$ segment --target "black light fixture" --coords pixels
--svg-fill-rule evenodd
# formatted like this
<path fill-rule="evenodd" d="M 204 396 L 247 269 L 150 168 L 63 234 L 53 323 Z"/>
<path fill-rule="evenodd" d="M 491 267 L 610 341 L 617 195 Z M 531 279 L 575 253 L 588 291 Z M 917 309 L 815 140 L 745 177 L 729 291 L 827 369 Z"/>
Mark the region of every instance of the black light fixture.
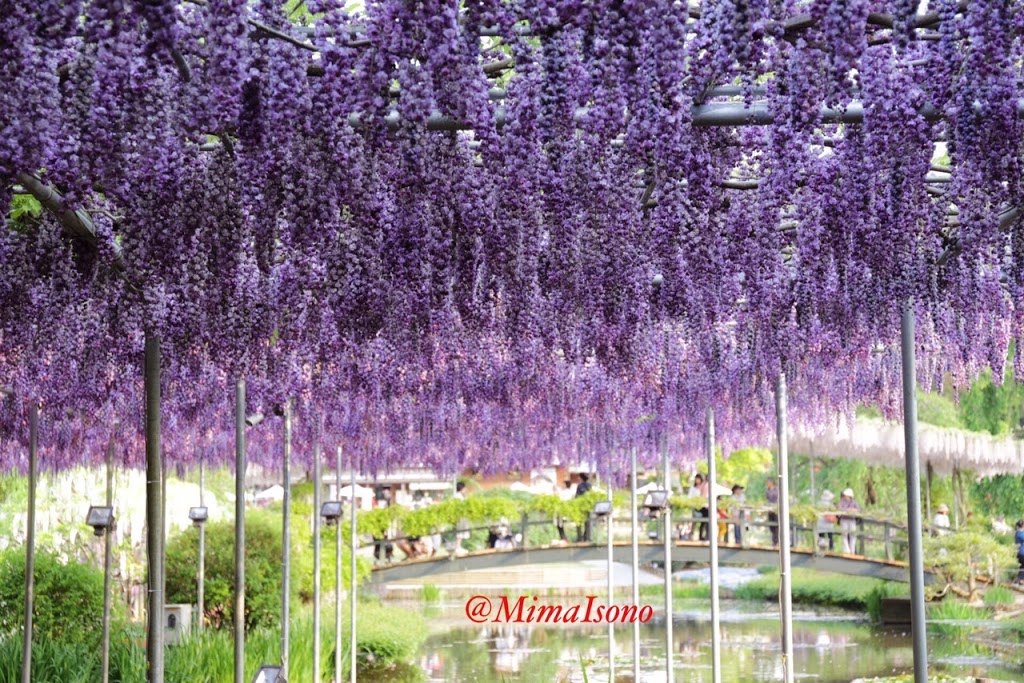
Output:
<path fill-rule="evenodd" d="M 322 504 L 320 513 L 325 520 L 326 524 L 330 526 L 337 522 L 342 517 L 343 509 L 343 505 L 341 501 L 327 501 Z"/>
<path fill-rule="evenodd" d="M 191 507 L 189 511 L 189 518 L 193 523 L 194 526 L 200 526 L 208 520 L 208 508 L 204 506 L 200 506 L 198 507 Z"/>
<path fill-rule="evenodd" d="M 608 500 L 600 500 L 595 503 L 593 514 L 598 517 L 603 517 L 609 515 L 612 510 L 612 503 Z"/>
<path fill-rule="evenodd" d="M 262 665 L 256 673 L 253 679 L 252 683 L 288 683 L 281 673 L 282 667 L 277 665 Z"/>
<path fill-rule="evenodd" d="M 663 510 L 668 506 L 669 494 L 668 490 L 652 490 L 646 494 L 643 506 L 653 515 Z"/>
<path fill-rule="evenodd" d="M 112 527 L 114 523 L 113 507 L 101 506 L 91 506 L 88 511 L 86 524 L 94 528 L 95 536 L 103 536 L 106 530 Z"/>

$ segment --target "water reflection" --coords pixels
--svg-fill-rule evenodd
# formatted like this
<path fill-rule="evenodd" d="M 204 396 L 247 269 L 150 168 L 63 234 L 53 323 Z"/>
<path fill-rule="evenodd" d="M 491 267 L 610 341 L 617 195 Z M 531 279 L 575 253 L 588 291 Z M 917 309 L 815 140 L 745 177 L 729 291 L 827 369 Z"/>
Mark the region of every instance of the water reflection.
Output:
<path fill-rule="evenodd" d="M 608 681 L 608 644 L 606 628 L 533 625 L 501 625 L 471 626 L 450 617 L 451 628 L 428 639 L 420 658 L 421 669 L 430 681 L 496 683 L 500 681 L 584 681 L 584 668 L 589 681 Z M 794 667 L 799 679 L 825 682 L 846 683 L 856 678 L 910 673 L 913 661 L 911 640 L 908 634 L 883 631 L 841 615 L 805 613 L 794 624 Z M 752 613 L 734 604 L 722 624 L 722 680 L 768 682 L 782 679 L 777 613 Z M 677 614 L 673 643 L 675 679 L 680 683 L 703 683 L 711 680 L 710 623 L 697 613 L 702 607 L 695 603 L 688 612 Z M 934 672 L 984 674 L 1006 680 L 1021 680 L 1021 671 L 1012 664 L 999 661 L 989 649 L 965 641 L 959 645 L 937 635 L 930 642 Z M 653 622 L 641 628 L 642 681 L 665 681 L 664 631 L 660 624 Z M 618 680 L 632 679 L 632 630 L 629 626 L 616 630 L 614 658 Z"/>

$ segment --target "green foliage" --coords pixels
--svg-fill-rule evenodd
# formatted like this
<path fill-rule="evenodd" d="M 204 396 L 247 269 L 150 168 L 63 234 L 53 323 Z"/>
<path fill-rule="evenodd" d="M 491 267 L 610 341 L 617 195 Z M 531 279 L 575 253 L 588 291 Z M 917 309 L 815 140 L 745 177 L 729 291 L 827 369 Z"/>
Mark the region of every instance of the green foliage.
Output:
<path fill-rule="evenodd" d="M 877 622 L 881 621 L 881 613 L 882 599 L 890 597 L 900 597 L 909 595 L 909 585 L 892 582 L 880 582 L 869 590 L 865 596 L 865 608 L 868 614 L 873 621 Z"/>
<path fill-rule="evenodd" d="M 793 570 L 792 583 L 793 602 L 833 606 L 854 609 L 866 609 L 869 597 L 874 591 L 888 582 L 878 579 L 865 577 L 837 576 L 798 568 Z M 741 599 L 760 600 L 777 600 L 780 580 L 777 571 L 757 577 L 752 581 L 737 587 L 734 596 Z"/>
<path fill-rule="evenodd" d="M 935 632 L 947 637 L 962 638 L 968 636 L 976 627 L 970 624 L 942 623 L 935 623 L 946 621 L 956 622 L 989 620 L 992 616 L 991 608 L 984 607 L 975 607 L 956 599 L 947 598 L 939 602 L 927 605 L 928 627 Z"/>
<path fill-rule="evenodd" d="M 773 454 L 769 449 L 749 447 L 740 449 L 731 453 L 728 459 L 724 459 L 720 448 L 716 453 L 716 481 L 721 484 L 733 485 L 738 483 L 746 487 L 754 475 L 763 475 L 770 470 L 773 462 Z M 697 464 L 697 471 L 707 476 L 707 463 L 705 459 Z"/>
<path fill-rule="evenodd" d="M 1019 518 L 1024 510 L 1024 479 L 1019 475 L 1006 474 L 983 479 L 975 483 L 971 487 L 970 497 L 979 513 L 984 516 L 1004 515 L 1012 527 L 1014 520 Z"/>
<path fill-rule="evenodd" d="M 246 515 L 245 559 L 246 565 L 245 599 L 246 611 L 245 621 L 247 629 L 274 623 L 279 619 L 281 602 L 281 577 L 282 533 L 280 518 L 271 511 L 249 511 Z M 230 521 L 206 523 L 205 614 L 208 623 L 215 628 L 226 627 L 233 623 L 234 561 L 234 526 Z M 198 532 L 192 527 L 172 537 L 167 545 L 166 578 L 169 602 L 196 604 L 196 569 L 198 565 Z M 301 553 L 297 553 L 294 560 L 292 593 L 297 599 L 306 588 L 303 584 L 312 582 L 312 563 L 306 572 L 302 568 Z"/>
<path fill-rule="evenodd" d="M 918 391 L 918 418 L 922 422 L 942 427 L 963 429 L 964 425 L 957 405 L 950 399 L 943 395 L 930 392 Z"/>
<path fill-rule="evenodd" d="M 1006 605 L 1012 605 L 1015 601 L 1015 592 L 1004 586 L 994 585 L 986 589 L 983 598 L 984 603 L 989 606 Z"/>
<path fill-rule="evenodd" d="M 17 230 L 24 230 L 28 226 L 33 223 L 35 219 L 39 217 L 42 211 L 42 206 L 35 198 L 27 194 L 16 194 L 12 197 L 9 215 L 6 222 L 10 228 Z"/>
<path fill-rule="evenodd" d="M 705 599 L 709 598 L 711 593 L 710 584 L 699 581 L 687 580 L 689 581 L 673 581 L 673 600 L 701 599 Z M 660 600 L 664 600 L 664 586 L 661 582 L 656 584 L 646 584 L 640 586 L 640 596 L 647 598 L 656 598 Z"/>
<path fill-rule="evenodd" d="M 442 597 L 442 590 L 437 586 L 433 584 L 423 584 L 421 591 L 421 597 L 424 602 L 439 602 Z"/>
<path fill-rule="evenodd" d="M 55 641 L 92 648 L 99 644 L 103 604 L 103 573 L 95 568 L 73 562 L 64 564 L 54 554 L 38 549 L 35 555 L 33 625 L 35 637 L 40 640 Z M 24 605 L 25 551 L 20 549 L 5 552 L 0 558 L 0 636 L 21 631 L 24 617 Z M 121 618 L 123 607 L 115 600 L 115 618 Z"/>
<path fill-rule="evenodd" d="M 986 431 L 997 436 L 1009 433 L 1020 428 L 1024 412 L 1024 386 L 1015 382 L 1012 373 L 1012 365 L 1008 363 L 1002 384 L 997 385 L 993 382 L 991 370 L 986 370 L 960 398 L 960 415 L 965 428 L 975 431 Z"/>
<path fill-rule="evenodd" d="M 973 592 L 976 587 L 976 580 L 979 575 L 988 574 L 990 566 L 997 576 L 1014 562 L 1015 556 L 1012 549 L 993 540 L 989 534 L 967 530 L 959 532 L 923 539 L 926 563 L 941 575 L 948 584 L 965 585 L 967 590 Z"/>
<path fill-rule="evenodd" d="M 363 679 L 364 673 L 394 665 L 412 657 L 425 640 L 427 633 L 425 621 L 415 613 L 370 602 L 360 603 L 357 613 L 359 678 Z M 233 643 L 230 631 L 209 629 L 201 633 L 194 632 L 179 645 L 167 647 L 165 654 L 167 683 L 229 683 L 233 681 Z M 38 638 L 33 645 L 33 683 L 93 683 L 100 679 L 100 657 L 97 647 L 81 643 Z M 146 679 L 146 666 L 143 634 L 134 626 L 120 626 L 112 633 L 111 654 L 111 683 L 137 683 Z M 307 613 L 292 621 L 289 663 L 291 680 L 312 681 L 312 618 Z M 251 679 L 259 665 L 280 660 L 280 627 L 258 627 L 247 635 L 245 681 Z M 0 637 L 0 683 L 18 683 L 20 679 L 21 645 L 20 637 L 13 634 Z M 328 677 L 333 676 L 333 623 L 328 618 L 322 628 L 321 670 Z M 348 639 L 344 638 L 343 667 L 349 664 Z M 347 667 L 338 679 L 348 679 Z M 342 622 L 348 624 L 347 609 Z"/>

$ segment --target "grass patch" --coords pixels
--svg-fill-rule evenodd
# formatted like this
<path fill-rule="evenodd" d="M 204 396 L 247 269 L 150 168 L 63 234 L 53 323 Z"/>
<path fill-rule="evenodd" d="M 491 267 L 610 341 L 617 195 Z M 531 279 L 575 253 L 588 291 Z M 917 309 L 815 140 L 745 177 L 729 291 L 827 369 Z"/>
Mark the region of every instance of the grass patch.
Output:
<path fill-rule="evenodd" d="M 930 604 L 926 606 L 928 625 L 931 630 L 944 636 L 960 639 L 965 637 L 976 630 L 976 626 L 963 624 L 941 623 L 934 623 L 938 621 L 974 621 L 991 619 L 992 611 L 989 607 L 975 607 L 959 600 L 947 598 L 939 602 Z"/>
<path fill-rule="evenodd" d="M 709 584 L 697 581 L 673 581 L 673 600 L 698 599 L 702 599 L 709 598 L 711 594 L 711 589 Z M 664 588 L 663 584 L 640 585 L 640 596 L 648 598 L 664 598 Z"/>
<path fill-rule="evenodd" d="M 421 589 L 421 597 L 424 602 L 439 602 L 442 598 L 442 590 L 437 586 L 433 584 L 424 584 Z"/>
<path fill-rule="evenodd" d="M 792 581 L 792 595 L 794 603 L 825 605 L 866 611 L 873 590 L 877 595 L 882 591 L 897 590 L 883 587 L 890 583 L 880 579 L 865 577 L 841 576 L 796 568 L 793 572 Z M 777 600 L 779 593 L 779 576 L 776 572 L 764 574 L 752 581 L 737 587 L 735 591 L 735 597 L 750 600 Z"/>
<path fill-rule="evenodd" d="M 1015 593 L 1011 590 L 1003 586 L 996 585 L 988 588 L 985 592 L 983 598 L 984 603 L 989 606 L 1006 605 L 1012 605 L 1015 601 Z"/>
<path fill-rule="evenodd" d="M 416 613 L 367 601 L 358 606 L 358 655 L 360 678 L 365 671 L 397 665 L 413 656 L 428 635 L 425 621 Z M 233 681 L 233 643 L 230 631 L 208 629 L 202 633 L 194 633 L 181 644 L 166 648 L 166 683 L 229 683 Z M 100 679 L 100 654 L 98 649 L 66 641 L 39 639 L 33 645 L 33 683 L 93 683 Z M 112 633 L 111 662 L 111 683 L 135 683 L 146 680 L 144 636 L 139 626 L 129 624 Z M 290 645 L 290 680 L 312 681 L 312 614 L 307 611 L 292 621 Z M 275 627 L 251 629 L 246 638 L 246 672 L 244 680 L 251 680 L 260 664 L 280 661 L 280 629 Z M 0 683 L 18 683 L 20 679 L 21 641 L 17 633 L 0 638 Z M 321 635 L 321 671 L 328 677 L 333 675 L 334 639 L 334 619 L 325 614 Z M 346 632 L 343 636 L 343 666 L 347 667 L 349 661 L 346 613 L 343 617 Z M 347 668 L 341 677 L 347 679 Z"/>

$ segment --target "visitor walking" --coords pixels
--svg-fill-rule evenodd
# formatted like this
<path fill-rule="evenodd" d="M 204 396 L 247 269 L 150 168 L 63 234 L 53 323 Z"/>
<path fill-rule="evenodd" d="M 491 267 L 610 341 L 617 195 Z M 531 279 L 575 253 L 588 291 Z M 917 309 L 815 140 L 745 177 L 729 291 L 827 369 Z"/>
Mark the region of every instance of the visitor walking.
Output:
<path fill-rule="evenodd" d="M 698 488 L 698 494 L 704 503 L 704 505 L 699 511 L 699 516 L 705 520 L 709 520 L 710 515 L 709 506 L 710 496 L 709 482 L 699 473 L 695 479 L 695 484 Z M 699 528 L 699 540 L 704 541 L 709 541 L 709 521 L 701 521 Z"/>
<path fill-rule="evenodd" d="M 779 494 L 774 477 L 769 477 L 766 481 L 766 497 L 768 504 L 773 508 L 769 510 L 767 515 L 772 541 L 772 547 L 778 546 L 779 540 L 778 515 L 777 508 L 779 500 Z"/>
<path fill-rule="evenodd" d="M 577 527 L 577 542 L 591 542 L 591 522 L 589 514 L 583 528 Z M 589 492 L 593 488 L 589 482 L 589 475 L 586 473 L 580 473 L 581 482 L 576 487 L 575 497 L 578 498 Z"/>
<path fill-rule="evenodd" d="M 560 490 L 558 493 L 560 499 L 567 502 L 574 498 L 574 487 L 572 481 L 568 479 L 564 481 L 565 488 Z M 565 520 L 560 514 L 556 520 L 556 525 L 559 536 L 560 543 L 567 543 L 567 539 L 564 528 Z"/>
<path fill-rule="evenodd" d="M 829 551 L 834 551 L 834 537 L 836 529 L 837 516 L 832 512 L 833 507 L 834 494 L 830 491 L 826 489 L 822 493 L 817 505 L 825 511 L 819 515 L 816 529 L 818 536 L 818 547 L 824 550 L 826 546 Z"/>
<path fill-rule="evenodd" d="M 1017 584 L 1024 584 L 1024 518 L 1016 523 L 1015 542 L 1017 545 L 1017 557 L 1019 568 L 1017 577 L 1013 582 Z"/>
<path fill-rule="evenodd" d="M 733 525 L 734 531 L 734 541 L 736 545 L 742 545 L 742 540 L 743 528 L 746 520 L 747 512 L 743 507 L 745 501 L 744 486 L 739 484 L 734 484 L 732 488 L 732 499 L 731 501 L 734 512 L 735 521 Z"/>
<path fill-rule="evenodd" d="M 850 513 L 848 514 L 840 514 L 839 520 L 843 541 L 843 550 L 844 554 L 855 554 L 855 548 L 858 516 L 851 516 L 851 514 L 860 512 L 860 508 L 854 498 L 854 492 L 851 488 L 847 488 L 841 492 L 841 498 L 838 507 L 840 513 Z"/>
<path fill-rule="evenodd" d="M 933 525 L 936 535 L 945 535 L 950 533 L 949 507 L 945 504 L 940 504 L 933 519 Z"/>

